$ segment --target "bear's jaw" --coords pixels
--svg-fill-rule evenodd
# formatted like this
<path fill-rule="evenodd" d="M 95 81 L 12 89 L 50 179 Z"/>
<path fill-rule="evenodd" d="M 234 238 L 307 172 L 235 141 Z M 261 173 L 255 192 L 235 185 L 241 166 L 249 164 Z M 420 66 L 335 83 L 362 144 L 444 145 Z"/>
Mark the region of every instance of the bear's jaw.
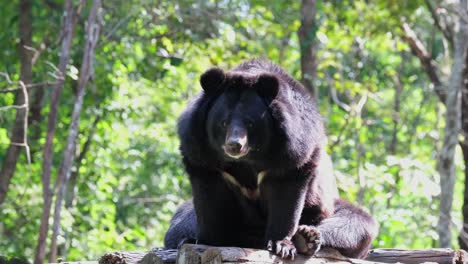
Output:
<path fill-rule="evenodd" d="M 248 154 L 246 153 L 241 153 L 237 155 L 233 155 L 229 153 L 225 152 L 225 154 L 231 158 L 235 159 L 239 159 L 245 156 L 246 155 Z"/>
<path fill-rule="evenodd" d="M 235 159 L 239 159 L 245 156 L 249 153 L 250 149 L 251 148 L 247 146 L 242 148 L 239 153 L 234 154 L 229 152 L 225 146 L 222 147 L 222 148 L 224 151 L 225 155 L 226 155 L 231 158 Z"/>

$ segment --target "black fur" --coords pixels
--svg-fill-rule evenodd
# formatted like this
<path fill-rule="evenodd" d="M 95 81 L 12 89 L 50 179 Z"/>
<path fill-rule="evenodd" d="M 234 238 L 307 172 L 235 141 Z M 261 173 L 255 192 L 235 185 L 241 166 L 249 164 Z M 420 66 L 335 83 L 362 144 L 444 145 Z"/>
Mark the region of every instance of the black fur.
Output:
<path fill-rule="evenodd" d="M 196 241 L 196 228 L 197 224 L 195 212 L 193 207 L 193 203 L 191 200 L 183 203 L 177 210 L 172 220 L 169 228 L 166 234 L 164 243 L 167 248 L 178 248 L 181 244 L 190 240 Z"/>
<path fill-rule="evenodd" d="M 303 86 L 274 64 L 260 60 L 251 60 L 227 72 L 217 68 L 209 69 L 200 79 L 204 90 L 189 104 L 179 120 L 178 131 L 181 142 L 180 148 L 185 166 L 191 182 L 193 195 L 193 205 L 189 202 L 184 204 L 174 217 L 165 239 L 166 248 L 174 248 L 187 239 L 196 239 L 201 243 L 219 246 L 232 246 L 266 248 L 284 257 L 294 257 L 296 249 L 291 240 L 295 235 L 295 241 L 305 241 L 314 246 L 306 251 L 301 244 L 300 253 L 312 254 L 320 247 L 333 247 L 349 257 L 364 257 L 377 231 L 377 225 L 369 215 L 357 207 L 339 199 L 330 160 L 323 149 L 325 134 L 322 120 L 313 99 Z M 297 233 L 299 225 L 305 225 Z"/>

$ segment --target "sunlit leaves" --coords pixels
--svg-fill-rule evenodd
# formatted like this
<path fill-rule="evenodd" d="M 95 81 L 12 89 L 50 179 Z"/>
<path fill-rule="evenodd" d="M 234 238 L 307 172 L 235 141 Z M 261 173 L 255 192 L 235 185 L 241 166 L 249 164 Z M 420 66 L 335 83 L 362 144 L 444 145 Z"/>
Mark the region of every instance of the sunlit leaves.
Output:
<path fill-rule="evenodd" d="M 81 153 L 96 117 L 100 116 L 90 147 L 82 161 L 75 189 L 77 193 L 72 207 L 64 208 L 60 242 L 61 252 L 66 252 L 68 260 L 95 259 L 107 251 L 146 249 L 161 245 L 170 218 L 180 202 L 190 197 L 190 187 L 180 159 L 176 129 L 176 120 L 186 103 L 200 88 L 198 79 L 202 72 L 214 65 L 227 69 L 247 59 L 267 58 L 281 65 L 296 78 L 300 78 L 300 57 L 297 31 L 300 25 L 300 1 L 239 0 L 235 1 L 142 1 L 105 1 L 104 6 L 103 37 L 100 41 L 96 55 L 95 72 L 85 100 L 77 154 Z M 427 248 L 435 242 L 439 188 L 435 165 L 443 112 L 419 63 L 399 36 L 401 19 L 414 24 L 418 35 L 431 46 L 433 57 L 443 62 L 444 43 L 433 31 L 433 26 L 423 1 L 335 1 L 319 1 L 317 13 L 317 48 L 318 68 L 316 84 L 320 91 L 318 102 L 327 127 L 330 153 L 333 159 L 340 190 L 344 197 L 370 210 L 381 225 L 380 233 L 374 245 L 381 247 Z M 29 167 L 22 155 L 0 218 L 0 253 L 32 256 L 42 207 L 40 178 L 42 155 L 39 151 L 33 154 L 33 163 Z M 51 65 L 58 62 L 58 48 L 49 43 L 58 38 L 61 10 L 56 10 L 39 1 L 34 3 L 34 40 L 36 44 L 48 39 L 49 45 L 33 68 L 35 81 L 50 80 Z M 61 107 L 54 152 L 54 171 L 60 162 L 69 123 L 84 38 L 81 23 L 77 29 Z M 19 63 L 16 53 L 18 39 L 16 1 L 6 1 L 2 7 L 6 16 L 0 16 L 1 25 L 9 26 L 0 30 L 2 67 L 14 81 L 18 79 Z M 4 156 L 15 111 L 1 111 L 0 119 L 0 160 Z M 454 223 L 461 223 L 458 211 L 461 206 L 462 185 L 456 184 Z M 14 104 L 14 94 L 0 94 L 0 106 Z M 43 131 L 32 143 L 41 147 L 45 141 Z M 401 89 L 398 112 L 396 108 L 397 86 Z M 47 102 L 50 89 L 46 89 L 43 101 Z M 418 236 L 407 230 L 418 230 Z M 46 105 L 41 113 L 50 111 Z"/>

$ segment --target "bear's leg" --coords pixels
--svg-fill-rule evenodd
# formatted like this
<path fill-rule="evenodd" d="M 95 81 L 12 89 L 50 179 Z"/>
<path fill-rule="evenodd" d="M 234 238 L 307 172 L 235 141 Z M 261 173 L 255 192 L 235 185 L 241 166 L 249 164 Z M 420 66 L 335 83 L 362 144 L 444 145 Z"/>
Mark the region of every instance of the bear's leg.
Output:
<path fill-rule="evenodd" d="M 235 245 L 237 242 L 241 223 L 238 219 L 242 219 L 242 212 L 239 207 L 238 201 L 218 171 L 192 166 L 186 164 L 187 171 L 190 177 L 192 189 L 194 207 L 196 212 L 198 228 L 197 239 L 199 243 L 217 246 Z"/>
<path fill-rule="evenodd" d="M 197 227 L 196 216 L 193 205 L 193 202 L 190 200 L 183 203 L 177 210 L 175 214 L 171 220 L 170 226 L 165 236 L 164 240 L 164 244 L 166 248 L 174 249 L 179 247 L 186 243 L 196 243 L 196 237 Z"/>
<path fill-rule="evenodd" d="M 262 199 L 266 202 L 268 212 L 265 239 L 267 243 L 267 249 L 284 258 L 293 258 L 296 254 L 296 249 L 291 240 L 296 231 L 303 208 L 306 191 L 306 185 L 307 177 L 297 175 L 294 180 L 285 177 L 281 178 L 274 175 L 267 177 L 262 183 Z"/>
<path fill-rule="evenodd" d="M 330 217 L 325 219 L 316 226 L 300 226 L 295 236 L 294 241 L 298 243 L 297 247 L 299 252 L 305 254 L 313 254 L 321 247 L 330 247 L 336 249 L 345 256 L 355 258 L 364 258 L 367 254 L 373 240 L 377 234 L 378 230 L 378 225 L 371 216 L 361 209 L 344 200 L 338 199 L 335 203 L 335 213 Z"/>

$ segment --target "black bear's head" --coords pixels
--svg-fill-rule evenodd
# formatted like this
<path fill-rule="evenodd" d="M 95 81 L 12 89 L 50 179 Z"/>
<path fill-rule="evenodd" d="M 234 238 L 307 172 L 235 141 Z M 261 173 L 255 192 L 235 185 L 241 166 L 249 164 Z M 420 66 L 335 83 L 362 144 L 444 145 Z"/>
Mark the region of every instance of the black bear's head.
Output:
<path fill-rule="evenodd" d="M 252 74 L 248 74 L 240 72 L 224 72 L 219 69 L 215 68 L 209 70 L 201 77 L 200 81 L 205 93 L 219 92 L 219 96 L 214 99 L 208 112 L 205 126 L 208 137 L 208 141 L 211 148 L 219 153 L 224 159 L 229 161 L 238 160 L 250 160 L 263 159 L 270 149 L 274 120 L 270 111 L 269 105 L 276 97 L 278 93 L 280 85 L 280 81 L 276 76 L 266 73 Z"/>

